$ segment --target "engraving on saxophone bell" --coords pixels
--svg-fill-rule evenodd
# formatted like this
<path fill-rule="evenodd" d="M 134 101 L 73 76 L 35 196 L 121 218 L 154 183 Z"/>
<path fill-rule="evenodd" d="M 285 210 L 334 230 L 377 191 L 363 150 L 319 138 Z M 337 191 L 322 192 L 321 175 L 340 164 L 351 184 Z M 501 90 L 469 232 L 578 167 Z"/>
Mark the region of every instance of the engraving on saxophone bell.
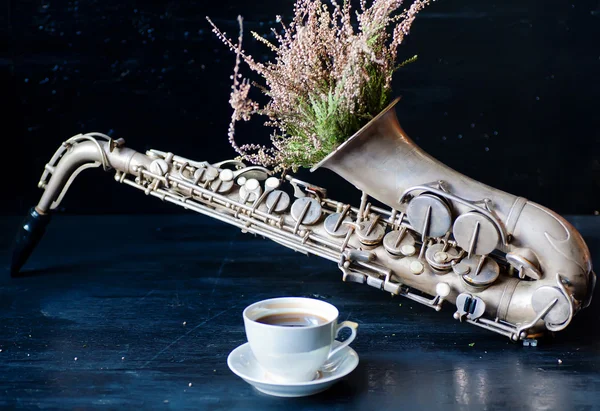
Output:
<path fill-rule="evenodd" d="M 322 209 L 320 204 L 316 199 L 308 197 L 303 197 L 298 199 L 292 204 L 291 213 L 294 220 L 300 224 L 308 225 L 312 225 L 318 222 L 321 216 Z"/>

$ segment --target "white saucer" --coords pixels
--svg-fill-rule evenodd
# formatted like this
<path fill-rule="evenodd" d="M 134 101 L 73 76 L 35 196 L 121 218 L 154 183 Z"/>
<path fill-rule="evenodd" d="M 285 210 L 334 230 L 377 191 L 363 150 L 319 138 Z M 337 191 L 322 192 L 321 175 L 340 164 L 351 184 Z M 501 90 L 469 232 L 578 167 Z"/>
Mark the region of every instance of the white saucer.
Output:
<path fill-rule="evenodd" d="M 227 363 L 231 371 L 262 392 L 271 395 L 281 397 L 299 397 L 311 395 L 321 392 L 329 388 L 336 382 L 354 370 L 358 364 L 359 360 L 357 354 L 350 346 L 343 349 L 334 356 L 329 364 L 335 364 L 335 366 L 330 368 L 326 365 L 319 370 L 317 378 L 306 382 L 284 383 L 272 381 L 269 377 L 267 372 L 259 365 L 252 352 L 249 343 L 245 343 L 232 351 L 228 357 Z M 341 343 L 334 341 L 334 348 Z"/>

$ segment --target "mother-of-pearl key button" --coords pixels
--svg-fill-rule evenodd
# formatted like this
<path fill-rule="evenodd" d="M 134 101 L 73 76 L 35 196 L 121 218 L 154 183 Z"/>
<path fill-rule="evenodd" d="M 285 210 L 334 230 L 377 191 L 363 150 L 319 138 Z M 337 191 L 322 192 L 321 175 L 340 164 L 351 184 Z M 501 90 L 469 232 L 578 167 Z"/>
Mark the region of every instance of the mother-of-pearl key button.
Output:
<path fill-rule="evenodd" d="M 401 248 L 401 253 L 406 256 L 412 256 L 416 253 L 416 249 L 415 246 L 411 245 L 403 245 Z"/>
<path fill-rule="evenodd" d="M 253 192 L 260 188 L 260 184 L 258 180 L 256 179 L 251 178 L 246 181 L 244 185 L 247 191 L 252 192 Z"/>
<path fill-rule="evenodd" d="M 435 252 L 434 258 L 435 262 L 440 263 L 446 263 L 449 257 L 448 253 L 444 252 L 437 252 L 436 254 Z"/>
<path fill-rule="evenodd" d="M 270 177 L 266 179 L 265 183 L 265 187 L 266 191 L 269 191 L 277 189 L 280 185 L 280 181 L 278 178 L 274 177 Z"/>
<path fill-rule="evenodd" d="M 219 173 L 219 177 L 222 181 L 227 182 L 232 181 L 234 177 L 233 171 L 230 169 L 224 169 Z"/>
<path fill-rule="evenodd" d="M 383 245 L 387 252 L 394 256 L 410 256 L 414 254 L 415 250 L 414 246 L 415 242 L 414 238 L 411 234 L 404 230 L 395 230 L 387 233 L 383 240 Z"/>
<path fill-rule="evenodd" d="M 240 187 L 239 193 L 241 201 L 248 201 L 253 202 L 257 200 L 262 194 L 262 190 L 259 181 L 256 179 L 250 178 L 252 179 L 247 179 L 244 185 Z"/>
<path fill-rule="evenodd" d="M 413 274 L 421 274 L 424 270 L 424 264 L 419 261 L 412 261 L 410 264 L 410 269 Z"/>
<path fill-rule="evenodd" d="M 450 294 L 451 290 L 450 286 L 446 283 L 445 282 L 441 282 L 436 285 L 436 291 L 437 295 L 443 298 L 447 297 Z"/>
<path fill-rule="evenodd" d="M 216 179 L 219 175 L 219 171 L 218 169 L 214 167 L 209 165 L 207 168 L 205 173 L 204 176 L 203 175 L 205 181 L 212 181 Z"/>

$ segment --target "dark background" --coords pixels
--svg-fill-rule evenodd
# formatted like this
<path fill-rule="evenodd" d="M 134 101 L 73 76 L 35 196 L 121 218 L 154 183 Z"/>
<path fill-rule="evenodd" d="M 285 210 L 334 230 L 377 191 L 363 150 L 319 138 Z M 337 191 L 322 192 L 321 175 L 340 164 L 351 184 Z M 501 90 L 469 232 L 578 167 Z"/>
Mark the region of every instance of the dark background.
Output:
<path fill-rule="evenodd" d="M 155 147 L 197 160 L 219 161 L 234 156 L 225 136 L 230 112 L 228 101 L 234 56 L 212 35 L 204 15 L 210 15 L 223 30 L 237 37 L 236 15 L 245 16 L 245 48 L 258 59 L 268 58 L 263 47 L 251 38 L 249 30 L 267 33 L 277 13 L 290 20 L 293 1 L 243 2 L 99 0 L 95 1 L 9 0 L 0 16 L 2 33 L 0 86 L 5 102 L 3 125 L 4 167 L 2 213 L 22 213 L 37 202 L 40 192 L 36 186 L 44 165 L 61 142 L 79 132 L 98 131 L 125 138 L 129 146 L 141 151 Z M 545 205 L 561 213 L 593 214 L 600 210 L 600 113 L 600 1 L 507 0 L 502 2 L 442 0 L 434 3 L 418 17 L 400 55 L 403 59 L 418 53 L 419 60 L 398 73 L 394 81 L 395 94 L 404 97 L 396 109 L 402 125 L 421 147 L 446 164 L 478 180 Z M 61 206 L 71 213 L 180 212 L 178 208 L 148 199 L 94 170 L 79 178 Z M 326 169 L 311 175 L 304 169 L 299 176 L 329 189 L 331 198 L 358 200 L 358 193 Z M 269 132 L 259 122 L 238 129 L 238 138 L 245 142 L 267 140 Z"/>

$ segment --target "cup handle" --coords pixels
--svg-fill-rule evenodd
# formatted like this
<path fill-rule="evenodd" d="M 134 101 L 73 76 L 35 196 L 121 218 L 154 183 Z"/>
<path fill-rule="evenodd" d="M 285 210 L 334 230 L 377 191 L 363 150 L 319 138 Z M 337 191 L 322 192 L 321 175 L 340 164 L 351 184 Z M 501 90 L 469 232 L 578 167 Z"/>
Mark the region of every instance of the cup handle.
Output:
<path fill-rule="evenodd" d="M 336 339 L 341 329 L 345 328 L 349 328 L 351 331 L 351 335 L 340 345 L 334 349 L 330 351 L 329 356 L 328 354 L 328 359 L 330 359 L 338 352 L 342 349 L 346 347 L 351 343 L 352 343 L 356 336 L 357 332 L 358 325 L 356 322 L 348 321 L 344 321 L 341 323 L 337 324 L 335 332 Z"/>

